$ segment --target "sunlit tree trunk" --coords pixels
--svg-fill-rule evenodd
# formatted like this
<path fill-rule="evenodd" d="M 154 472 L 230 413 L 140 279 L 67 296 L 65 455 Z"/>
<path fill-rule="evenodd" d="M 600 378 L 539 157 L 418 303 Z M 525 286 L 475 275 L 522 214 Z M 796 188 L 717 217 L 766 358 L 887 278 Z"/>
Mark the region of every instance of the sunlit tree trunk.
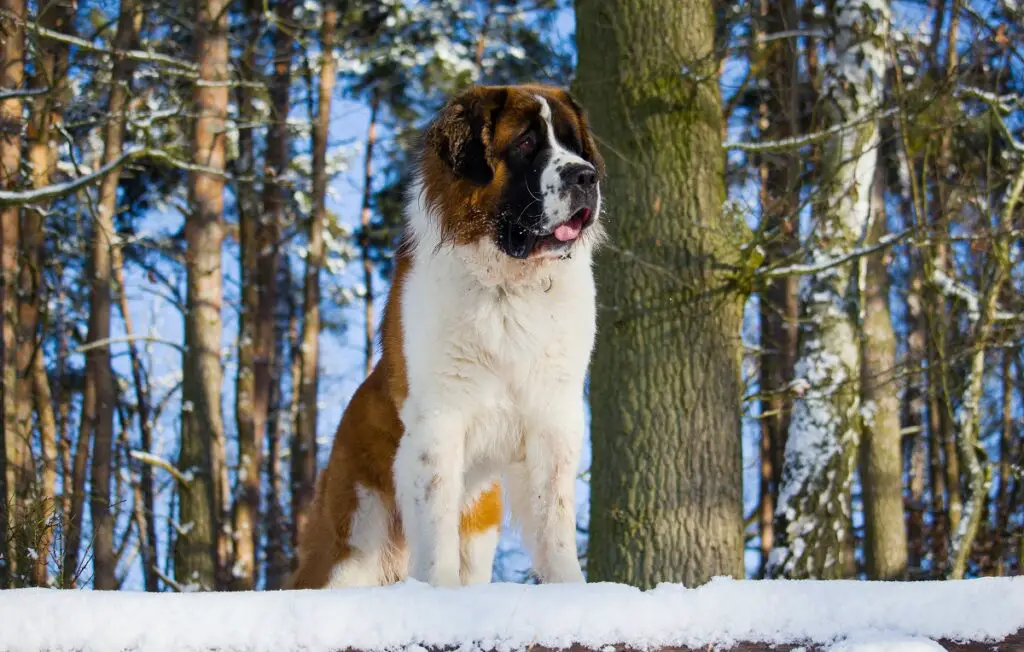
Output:
<path fill-rule="evenodd" d="M 187 311 L 185 318 L 185 342 L 181 445 L 179 466 L 190 478 L 186 486 L 180 487 L 180 529 L 175 545 L 175 574 L 179 585 L 198 590 L 213 589 L 217 580 L 219 515 L 223 499 L 219 486 L 224 460 L 224 435 L 221 404 L 222 372 L 220 351 L 222 328 L 222 284 L 221 261 L 224 177 L 216 172 L 192 171 L 189 180 L 191 211 L 186 220 Z M 198 0 L 196 8 L 197 22 L 197 55 L 200 79 L 208 83 L 197 86 L 194 94 L 197 117 L 194 129 L 193 160 L 195 164 L 218 171 L 225 167 L 226 116 L 228 93 L 228 12 L 225 0 Z"/>
<path fill-rule="evenodd" d="M 720 271 L 737 265 L 741 238 L 732 216 L 723 214 L 724 164 L 712 4 L 706 0 L 576 0 L 578 60 L 576 87 L 606 156 L 607 174 L 603 189 L 610 243 L 595 263 L 600 310 L 590 389 L 593 452 L 588 567 L 589 580 L 622 582 L 648 588 L 661 581 L 681 581 L 692 587 L 718 575 L 743 576 L 741 486 L 739 340 L 742 299 Z"/>
<path fill-rule="evenodd" d="M 255 334 L 260 298 L 259 288 L 256 282 L 258 251 L 255 226 L 260 218 L 254 182 L 244 179 L 256 175 L 254 140 L 254 131 L 257 115 L 254 103 L 255 89 L 243 84 L 238 90 L 239 118 L 239 155 L 235 166 L 242 179 L 237 182 L 241 305 L 239 319 L 237 372 L 235 382 L 235 412 L 240 462 L 233 507 L 234 559 L 232 577 L 235 587 L 244 590 L 253 588 L 255 581 L 255 538 L 243 537 L 242 532 L 254 532 L 256 514 L 259 508 L 258 473 L 254 479 L 250 473 L 258 438 L 256 409 Z M 256 79 L 256 57 L 262 25 L 260 3 L 255 0 L 245 0 L 244 9 L 246 38 L 239 68 L 244 82 Z M 251 490 L 255 481 L 257 492 L 254 496 Z"/>
<path fill-rule="evenodd" d="M 320 68 L 317 115 L 313 127 L 313 209 L 309 224 L 303 299 L 303 318 L 298 353 L 299 381 L 295 430 L 293 437 L 291 469 L 292 513 L 295 520 L 293 531 L 293 546 L 304 522 L 304 512 L 313 496 L 316 471 L 316 447 L 319 344 L 320 322 L 320 273 L 323 263 L 325 248 L 323 233 L 327 217 L 326 202 L 327 179 L 326 156 L 336 69 L 334 57 L 324 54 L 321 59 Z M 321 32 L 321 53 L 333 53 L 338 10 L 336 3 L 332 1 L 326 4 Z"/>
<path fill-rule="evenodd" d="M 117 190 L 120 174 L 115 171 L 102 179 L 93 227 L 90 264 L 91 270 L 90 310 L 87 361 L 87 371 L 95 388 L 95 411 L 93 421 L 93 443 L 90 479 L 90 513 L 93 530 L 94 589 L 116 590 L 116 557 L 114 553 L 114 518 L 112 512 L 111 487 L 114 438 L 114 411 L 117 397 L 110 357 L 110 332 L 113 247 L 118 246 L 114 218 L 117 207 Z M 104 130 L 103 165 L 116 161 L 123 152 L 125 114 L 127 110 L 133 66 L 128 59 L 115 56 L 111 87 L 107 108 L 107 124 Z M 114 46 L 121 51 L 131 48 L 135 40 L 136 0 L 122 0 Z"/>
<path fill-rule="evenodd" d="M 872 579 L 892 580 L 905 578 L 907 570 L 907 539 L 903 507 L 903 497 L 900 407 L 896 350 L 897 343 L 889 307 L 888 251 L 883 250 L 864 257 L 865 273 L 862 291 L 863 314 L 861 352 L 861 393 L 863 424 L 863 438 L 861 448 L 861 481 L 863 493 L 865 528 L 864 550 L 868 577 Z M 868 243 L 875 243 L 887 233 L 884 197 L 884 175 L 878 166 L 876 180 L 872 192 L 872 214 Z"/>
<path fill-rule="evenodd" d="M 0 309 L 2 313 L 2 342 L 0 346 L 0 363 L 2 367 L 2 417 L 4 464 L 3 495 L 0 499 L 0 543 L 4 544 L 0 561 L 0 589 L 17 577 L 19 552 L 13 539 L 8 541 L 8 534 L 18 520 L 30 480 L 28 441 L 19 434 L 18 412 L 16 399 L 18 374 L 16 361 L 17 317 L 17 274 L 20 220 L 21 211 L 16 205 L 0 207 L 0 269 L 3 275 L 0 291 Z M 27 14 L 24 0 L 0 0 L 0 28 L 4 36 L 0 58 L 0 91 L 23 91 L 25 37 L 22 22 Z M 14 94 L 0 102 L 0 189 L 16 190 L 21 182 L 20 166 L 21 162 L 22 100 Z"/>

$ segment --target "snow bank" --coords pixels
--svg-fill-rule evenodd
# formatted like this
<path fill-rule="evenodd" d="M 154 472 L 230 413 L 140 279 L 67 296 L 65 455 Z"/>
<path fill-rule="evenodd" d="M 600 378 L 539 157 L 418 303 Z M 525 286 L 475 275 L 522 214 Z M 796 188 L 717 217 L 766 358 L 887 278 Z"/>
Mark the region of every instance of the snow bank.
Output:
<path fill-rule="evenodd" d="M 417 583 L 378 588 L 315 591 L 218 594 L 150 594 L 28 589 L 0 592 L 0 649 L 11 652 L 53 650 L 91 652 L 213 650 L 336 652 L 347 649 L 375 650 L 440 646 L 470 649 L 521 649 L 533 644 L 561 648 L 575 643 L 599 649 L 611 643 L 635 647 L 731 645 L 740 642 L 832 644 L 835 652 L 893 650 L 930 651 L 934 640 L 999 640 L 1024 629 L 1024 577 L 944 582 L 896 583 L 788 581 L 738 581 L 719 579 L 695 590 L 668 584 L 647 592 L 612 584 L 526 586 L 500 583 L 459 589 L 436 589 Z"/>

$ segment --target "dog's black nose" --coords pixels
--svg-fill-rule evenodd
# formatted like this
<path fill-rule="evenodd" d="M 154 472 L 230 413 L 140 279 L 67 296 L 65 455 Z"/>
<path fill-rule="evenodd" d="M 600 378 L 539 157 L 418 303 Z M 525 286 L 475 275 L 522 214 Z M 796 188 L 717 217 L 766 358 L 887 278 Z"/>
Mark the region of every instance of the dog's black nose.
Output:
<path fill-rule="evenodd" d="M 566 186 L 577 186 L 584 190 L 595 186 L 597 182 L 597 176 L 596 171 L 593 166 L 585 163 L 571 164 L 561 171 L 561 175 L 563 182 Z"/>

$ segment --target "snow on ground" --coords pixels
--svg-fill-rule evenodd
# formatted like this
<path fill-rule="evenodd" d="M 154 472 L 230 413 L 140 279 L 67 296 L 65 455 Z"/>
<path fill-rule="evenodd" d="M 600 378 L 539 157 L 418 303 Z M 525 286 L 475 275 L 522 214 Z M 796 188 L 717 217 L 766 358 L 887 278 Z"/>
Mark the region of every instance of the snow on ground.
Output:
<path fill-rule="evenodd" d="M 322 591 L 215 594 L 154 594 L 28 589 L 0 592 L 0 649 L 10 652 L 54 650 L 89 652 L 212 650 L 335 652 L 344 649 L 396 649 L 420 646 L 455 646 L 467 651 L 480 648 L 521 649 L 533 644 L 558 647 L 577 643 L 597 648 L 615 642 L 639 647 L 728 645 L 737 642 L 833 644 L 833 652 L 933 652 L 932 639 L 998 640 L 1024 628 L 1024 577 L 942 582 L 897 583 L 715 580 L 695 590 L 668 584 L 646 592 L 615 584 L 529 586 L 499 583 L 459 589 L 437 589 L 413 582 L 391 587 Z"/>

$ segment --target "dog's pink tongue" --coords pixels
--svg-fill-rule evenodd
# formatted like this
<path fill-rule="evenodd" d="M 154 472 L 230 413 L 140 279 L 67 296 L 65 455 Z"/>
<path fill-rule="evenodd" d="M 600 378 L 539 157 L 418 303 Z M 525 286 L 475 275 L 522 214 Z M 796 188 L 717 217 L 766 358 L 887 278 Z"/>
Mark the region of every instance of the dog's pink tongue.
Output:
<path fill-rule="evenodd" d="M 570 221 L 557 227 L 554 231 L 553 234 L 556 239 L 562 242 L 572 241 L 578 237 L 582 229 L 582 225 L 575 220 L 570 220 Z"/>

